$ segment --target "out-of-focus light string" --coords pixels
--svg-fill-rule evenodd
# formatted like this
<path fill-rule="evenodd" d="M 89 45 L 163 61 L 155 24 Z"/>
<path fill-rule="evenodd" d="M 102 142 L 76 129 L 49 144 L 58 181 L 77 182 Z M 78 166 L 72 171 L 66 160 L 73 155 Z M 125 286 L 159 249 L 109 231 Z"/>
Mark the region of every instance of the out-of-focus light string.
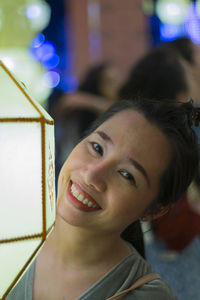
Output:
<path fill-rule="evenodd" d="M 59 83 L 60 81 L 59 66 L 60 58 L 58 54 L 56 52 L 56 48 L 55 44 L 51 42 L 46 40 L 44 35 L 43 33 L 39 33 L 33 40 L 31 45 L 30 50 L 35 58 L 35 59 L 39 61 L 47 71 L 44 75 L 44 81 L 48 86 L 48 87 L 52 88 L 56 87 Z"/>

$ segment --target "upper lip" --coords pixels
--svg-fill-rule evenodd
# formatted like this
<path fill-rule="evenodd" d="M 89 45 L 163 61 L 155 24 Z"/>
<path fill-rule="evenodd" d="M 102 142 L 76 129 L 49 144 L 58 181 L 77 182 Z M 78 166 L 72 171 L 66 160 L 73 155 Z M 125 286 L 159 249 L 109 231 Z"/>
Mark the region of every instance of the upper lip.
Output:
<path fill-rule="evenodd" d="M 86 185 L 83 183 L 82 183 L 75 181 L 71 180 L 71 183 L 74 184 L 78 185 L 81 191 L 82 191 L 86 198 L 87 198 L 87 194 L 88 196 L 88 198 L 92 198 L 94 202 L 97 202 L 96 203 L 100 208 L 101 206 L 98 201 L 99 200 L 96 200 L 96 196 L 93 195 L 93 191 Z"/>

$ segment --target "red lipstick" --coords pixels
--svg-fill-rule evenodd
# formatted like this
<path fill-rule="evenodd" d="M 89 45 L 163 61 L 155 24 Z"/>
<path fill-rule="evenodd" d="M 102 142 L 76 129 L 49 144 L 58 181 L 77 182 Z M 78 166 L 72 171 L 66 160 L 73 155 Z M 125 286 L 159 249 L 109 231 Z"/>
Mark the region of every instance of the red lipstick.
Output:
<path fill-rule="evenodd" d="M 100 208 L 99 206 L 94 208 L 95 207 L 90 207 L 86 204 L 85 204 L 79 200 L 73 195 L 71 190 L 72 184 L 71 180 L 70 182 L 67 189 L 67 199 L 78 209 L 86 212 L 90 212 L 99 210 Z M 77 190 L 80 191 L 81 195 L 82 195 L 95 205 L 98 205 L 89 195 L 83 192 L 77 184 L 73 183 L 76 187 Z"/>

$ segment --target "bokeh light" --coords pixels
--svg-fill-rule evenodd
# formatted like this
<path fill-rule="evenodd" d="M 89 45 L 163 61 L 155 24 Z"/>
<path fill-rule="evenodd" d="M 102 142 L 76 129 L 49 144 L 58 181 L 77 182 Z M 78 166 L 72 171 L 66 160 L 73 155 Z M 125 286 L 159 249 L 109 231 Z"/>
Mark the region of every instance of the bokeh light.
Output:
<path fill-rule="evenodd" d="M 40 0 L 40 1 L 35 0 L 31 0 L 29 5 L 27 5 L 25 15 L 26 13 L 26 16 L 29 20 L 31 26 L 34 30 L 39 31 L 46 27 L 49 22 L 51 14 L 51 11 L 49 5 L 45 2 Z"/>
<path fill-rule="evenodd" d="M 56 68 L 58 65 L 60 61 L 60 59 L 58 55 L 57 54 L 53 54 L 55 55 L 49 57 L 48 55 L 44 57 L 46 58 L 42 61 L 44 67 L 49 70 L 52 69 Z"/>
<path fill-rule="evenodd" d="M 191 3 L 191 4 L 189 12 L 188 17 L 184 25 L 185 31 L 186 33 L 193 41 L 194 42 L 200 45 L 200 19 L 196 9 L 197 8 L 195 4 L 196 3 Z"/>
<path fill-rule="evenodd" d="M 183 31 L 182 26 L 178 25 L 170 24 L 161 24 L 160 27 L 160 39 L 163 41 L 169 41 L 173 40 L 177 38 L 181 35 L 182 35 Z"/>
<path fill-rule="evenodd" d="M 33 39 L 31 46 L 31 48 L 37 48 L 41 46 L 44 42 L 45 41 L 45 37 L 44 34 L 40 33 Z"/>
<path fill-rule="evenodd" d="M 170 0 L 172 1 L 164 0 L 158 0 L 156 4 L 156 12 L 162 23 L 175 24 L 182 24 L 186 18 L 187 16 L 190 3 L 190 0 Z"/>
<path fill-rule="evenodd" d="M 54 43 L 47 41 L 45 41 L 45 37 L 44 34 L 40 33 L 33 41 L 31 47 L 31 51 L 33 54 L 36 60 L 38 60 L 42 64 L 45 69 L 51 70 L 55 68 L 59 65 L 60 61 L 60 57 L 56 54 L 56 47 Z"/>
<path fill-rule="evenodd" d="M 34 4 L 36 5 L 32 5 L 28 6 L 27 11 L 26 9 L 26 14 L 27 18 L 32 19 L 37 18 L 41 16 L 42 12 L 41 6 Z"/>
<path fill-rule="evenodd" d="M 35 60 L 31 53 L 30 53 L 25 49 L 8 49 L 0 50 L 0 55 L 1 59 L 6 66 L 16 75 L 19 80 L 23 82 L 29 91 L 33 98 L 40 102 L 43 106 L 45 102 L 51 91 L 50 87 L 51 87 L 50 78 L 48 84 L 41 84 L 44 75 L 46 70 L 44 68 L 39 62 Z"/>
<path fill-rule="evenodd" d="M 50 72 L 46 72 L 43 77 L 43 78 L 45 85 L 49 87 L 49 88 L 53 88 L 57 86 L 59 84 L 60 80 L 60 74 L 58 72 L 54 71 L 48 71 Z"/>

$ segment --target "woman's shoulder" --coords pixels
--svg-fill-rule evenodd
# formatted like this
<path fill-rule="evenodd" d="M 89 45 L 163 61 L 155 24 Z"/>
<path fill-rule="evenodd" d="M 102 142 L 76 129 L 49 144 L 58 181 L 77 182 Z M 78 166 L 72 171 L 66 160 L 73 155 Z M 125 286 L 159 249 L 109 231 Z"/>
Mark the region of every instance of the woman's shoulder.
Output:
<path fill-rule="evenodd" d="M 148 299 L 161 300 L 159 299 L 166 300 L 177 300 L 177 298 L 176 296 L 170 287 L 161 279 L 157 279 L 143 285 L 140 287 L 126 294 L 123 299 L 126 300 L 138 300 L 136 299 L 144 300 Z"/>
<path fill-rule="evenodd" d="M 149 295 L 155 300 L 161 300 L 159 299 L 166 300 L 176 300 L 177 298 L 170 286 L 161 278 L 162 279 L 157 279 L 145 284 L 144 285 L 142 288 L 144 296 L 144 299 L 147 299 L 146 296 Z M 141 300 L 143 299 L 142 297 Z"/>
<path fill-rule="evenodd" d="M 127 294 L 124 298 L 124 300 L 138 299 L 143 300 L 148 299 L 161 300 L 159 299 L 166 300 L 175 300 L 177 299 L 174 293 L 168 284 L 161 278 L 160 279 L 156 279 L 146 283 L 140 287 L 134 290 Z M 129 265 L 129 271 L 123 285 L 126 285 L 126 287 L 122 289 L 125 289 L 129 287 L 136 281 L 140 278 L 147 274 L 152 273 L 153 271 L 150 265 L 135 251 L 123 262 L 123 267 L 127 267 L 126 264 Z"/>

